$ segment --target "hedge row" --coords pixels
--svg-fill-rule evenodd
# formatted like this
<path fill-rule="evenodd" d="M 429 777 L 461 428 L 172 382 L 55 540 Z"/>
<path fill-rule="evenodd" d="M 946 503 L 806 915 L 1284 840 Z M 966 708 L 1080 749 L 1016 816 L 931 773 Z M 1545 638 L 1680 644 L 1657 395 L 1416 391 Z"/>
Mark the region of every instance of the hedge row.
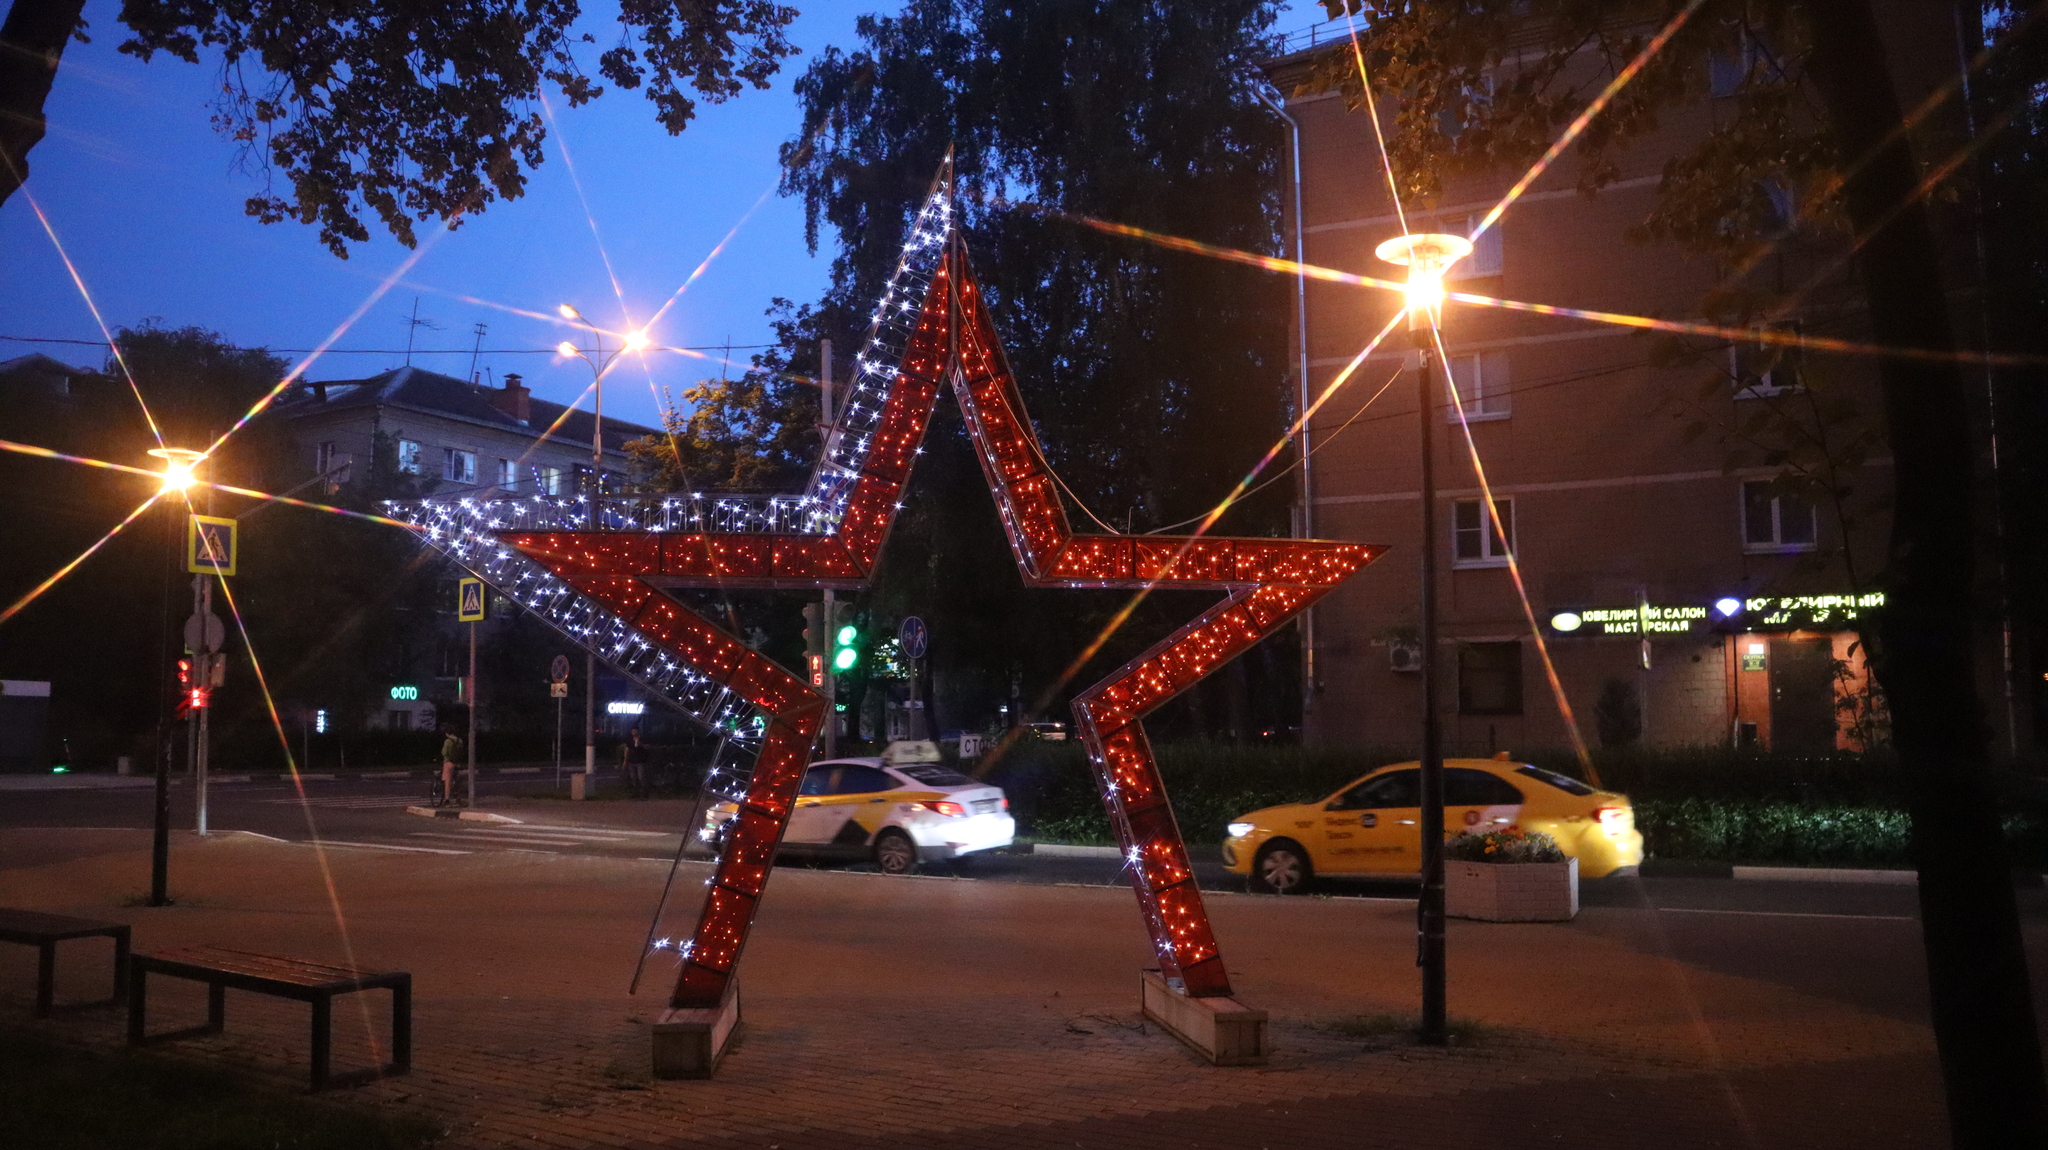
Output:
<path fill-rule="evenodd" d="M 1893 762 L 1887 757 L 1790 758 L 1711 749 L 1598 754 L 1594 764 L 1603 787 L 1629 794 L 1651 857 L 1761 864 L 1910 867 L 1909 830 Z M 1190 843 L 1220 843 L 1228 820 L 1260 807 L 1319 799 L 1379 766 L 1413 758 L 1395 749 L 1334 751 L 1289 747 L 1231 747 L 1206 744 L 1167 744 L 1155 748 L 1180 826 Z M 1113 840 L 1080 745 L 1036 742 L 1020 745 L 976 773 L 1006 789 L 1023 835 L 1044 841 L 1105 844 Z M 2048 867 L 2048 809 L 2032 802 L 2011 808 L 2003 819 L 2017 864 Z M 1530 755 L 1537 764 L 1584 778 L 1586 773 L 1571 755 Z"/>

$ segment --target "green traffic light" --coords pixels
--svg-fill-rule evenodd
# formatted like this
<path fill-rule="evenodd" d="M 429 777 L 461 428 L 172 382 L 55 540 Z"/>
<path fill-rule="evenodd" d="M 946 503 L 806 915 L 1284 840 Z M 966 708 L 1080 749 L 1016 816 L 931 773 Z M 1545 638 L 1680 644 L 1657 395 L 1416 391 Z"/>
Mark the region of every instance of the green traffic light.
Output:
<path fill-rule="evenodd" d="M 834 657 L 833 664 L 835 670 L 842 671 L 851 669 L 857 661 L 859 655 L 853 648 L 841 648 Z"/>
<path fill-rule="evenodd" d="M 841 627 L 837 633 L 836 642 L 841 647 L 850 647 L 858 637 L 858 632 L 856 627 L 852 625 L 846 625 Z"/>

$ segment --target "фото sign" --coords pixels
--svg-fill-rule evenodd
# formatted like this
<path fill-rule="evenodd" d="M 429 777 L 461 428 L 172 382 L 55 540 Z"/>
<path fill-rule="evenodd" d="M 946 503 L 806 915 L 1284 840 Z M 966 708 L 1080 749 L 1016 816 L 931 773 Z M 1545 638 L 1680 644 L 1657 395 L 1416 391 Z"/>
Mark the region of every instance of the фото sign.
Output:
<path fill-rule="evenodd" d="M 414 685 L 394 685 L 389 690 L 389 695 L 392 700 L 403 701 L 416 701 L 419 697 L 419 688 Z"/>

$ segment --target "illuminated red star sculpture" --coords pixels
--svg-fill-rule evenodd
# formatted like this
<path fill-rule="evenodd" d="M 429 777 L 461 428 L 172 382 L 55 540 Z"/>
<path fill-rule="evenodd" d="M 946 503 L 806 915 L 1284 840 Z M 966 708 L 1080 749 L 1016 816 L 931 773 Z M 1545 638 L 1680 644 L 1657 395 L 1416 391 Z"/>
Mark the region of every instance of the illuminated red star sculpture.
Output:
<path fill-rule="evenodd" d="M 804 679 L 759 654 L 660 590 L 664 587 L 859 588 L 868 584 L 944 381 L 951 381 L 1025 582 L 1045 587 L 1215 589 L 1225 598 L 1074 701 L 1076 717 L 1165 977 L 1196 997 L 1230 994 L 1228 979 L 1142 724 L 1142 717 L 1266 637 L 1385 549 L 1329 541 L 1076 534 L 1072 531 L 969 267 L 967 251 L 948 210 L 943 228 L 926 236 L 936 261 L 922 300 L 882 300 L 877 329 L 893 308 L 918 309 L 895 370 L 870 398 L 880 411 L 842 458 L 858 460 L 838 489 L 844 505 L 830 531 L 821 534 L 623 531 L 502 532 L 498 537 L 602 605 L 647 640 L 743 697 L 766 714 L 765 738 L 683 961 L 671 1005 L 679 1009 L 717 1006 L 733 976 L 828 705 Z"/>

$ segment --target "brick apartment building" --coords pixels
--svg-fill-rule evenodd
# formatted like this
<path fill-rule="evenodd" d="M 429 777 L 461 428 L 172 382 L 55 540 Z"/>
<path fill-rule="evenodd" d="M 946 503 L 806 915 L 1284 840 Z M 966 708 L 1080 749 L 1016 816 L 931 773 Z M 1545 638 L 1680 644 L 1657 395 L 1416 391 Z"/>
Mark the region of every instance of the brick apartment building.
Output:
<path fill-rule="evenodd" d="M 1502 509 L 1506 540 L 1488 529 L 1458 413 L 1445 393 L 1435 421 L 1443 715 L 1447 748 L 1474 754 L 1564 746 L 1569 738 L 1507 563 L 1511 545 L 1564 694 L 1588 743 L 1599 746 L 1600 713 L 1621 727 L 1633 708 L 1647 746 L 1748 744 L 1797 754 L 1855 747 L 1865 674 L 1849 616 L 1882 601 L 1873 582 L 1885 550 L 1890 463 L 1882 446 L 1836 482 L 1851 491 L 1843 500 L 1807 498 L 1776 483 L 1784 470 L 1769 447 L 1740 432 L 1759 405 L 1799 402 L 1810 382 L 1877 417 L 1873 361 L 1695 338 L 1664 345 L 1629 328 L 1452 303 L 1446 310 L 1445 339 L 1474 443 Z M 1306 737 L 1322 744 L 1406 745 L 1420 737 L 1417 650 L 1419 475 L 1415 381 L 1408 372 L 1361 411 L 1409 354 L 1400 331 L 1313 420 L 1313 533 L 1395 545 L 1396 550 L 1317 608 L 1316 681 Z M 1674 319 L 1701 319 L 1701 301 L 1728 273 L 1714 261 L 1625 235 L 1650 213 L 1665 164 L 1732 112 L 1726 99 L 1704 98 L 1661 115 L 1659 130 L 1620 155 L 1621 177 L 1591 198 L 1579 193 L 1573 152 L 1530 188 L 1453 274 L 1451 288 L 1503 298 Z M 1402 272 L 1374 257 L 1375 245 L 1400 233 L 1368 117 L 1334 93 L 1289 98 L 1286 111 L 1299 123 L 1307 263 L 1398 280 Z M 1306 319 L 1311 390 L 1324 388 L 1401 305 L 1388 293 L 1311 280 Z M 1409 204 L 1408 231 L 1467 234 L 1521 172 L 1446 183 L 1436 204 Z M 1851 339 L 1866 337 L 1851 264 L 1840 265 L 1805 300 L 1788 330 Z M 1820 273 L 1842 253 L 1842 239 L 1793 225 L 1751 276 L 1781 290 Z M 1295 40 L 1264 71 L 1292 94 L 1332 36 Z M 1894 75 L 1922 79 L 1953 51 L 1893 61 Z M 1894 43 L 1954 42 L 1945 12 L 1937 27 Z"/>
<path fill-rule="evenodd" d="M 379 435 L 386 438 L 401 470 L 423 478 L 427 493 L 442 496 L 472 494 L 479 498 L 542 495 L 574 496 L 582 492 L 591 466 L 592 413 L 533 398 L 518 374 L 505 375 L 503 386 L 491 387 L 416 368 L 401 367 L 361 380 L 310 382 L 292 389 L 274 409 L 313 468 L 335 483 L 348 482 L 354 467 L 367 465 Z M 447 618 L 432 623 L 440 631 L 439 658 L 421 676 L 380 686 L 373 703 L 386 730 L 431 728 L 441 707 L 458 701 L 458 686 L 466 669 L 462 631 Z M 627 441 L 659 433 L 651 428 L 606 417 L 602 429 L 607 489 L 628 469 Z M 502 613 L 485 627 L 499 626 Z"/>

